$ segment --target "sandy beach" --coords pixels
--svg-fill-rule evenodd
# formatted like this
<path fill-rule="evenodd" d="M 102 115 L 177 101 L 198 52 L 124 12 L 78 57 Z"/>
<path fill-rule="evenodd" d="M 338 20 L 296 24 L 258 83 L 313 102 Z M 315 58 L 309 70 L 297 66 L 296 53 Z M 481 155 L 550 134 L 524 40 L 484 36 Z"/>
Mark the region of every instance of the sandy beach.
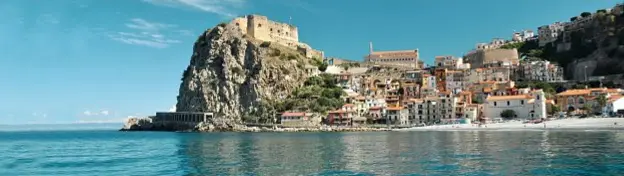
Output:
<path fill-rule="evenodd" d="M 395 131 L 416 131 L 420 130 L 425 131 L 440 131 L 463 130 L 518 130 L 555 129 L 611 129 L 624 130 L 624 118 L 586 118 L 582 119 L 572 118 L 570 119 L 561 119 L 548 121 L 536 124 L 526 123 L 519 121 L 515 121 L 502 123 L 488 124 L 480 127 L 476 124 L 468 124 L 446 125 L 438 125 L 400 129 L 392 130 Z"/>

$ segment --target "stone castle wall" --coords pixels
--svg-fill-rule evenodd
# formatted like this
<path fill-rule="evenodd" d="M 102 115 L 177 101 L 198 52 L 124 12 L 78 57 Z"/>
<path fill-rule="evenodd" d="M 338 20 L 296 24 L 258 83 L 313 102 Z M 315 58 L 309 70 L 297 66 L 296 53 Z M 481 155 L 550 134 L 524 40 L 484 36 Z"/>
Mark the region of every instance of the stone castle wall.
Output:
<path fill-rule="evenodd" d="M 478 50 L 469 54 L 467 54 L 464 58 L 466 62 L 471 64 L 471 67 L 478 68 L 483 66 L 483 65 L 496 63 L 499 62 L 509 62 L 513 64 L 519 64 L 519 57 L 517 49 L 486 49 L 484 50 Z"/>
<path fill-rule="evenodd" d="M 265 16 L 257 15 L 249 15 L 233 19 L 231 23 L 235 23 L 240 29 L 242 33 L 259 40 L 278 43 L 279 44 L 303 52 L 306 57 L 311 58 L 317 57 L 318 58 L 324 58 L 324 54 L 322 51 L 316 50 L 312 48 L 308 45 L 304 43 L 299 42 L 298 35 L 298 28 L 292 25 L 284 23 L 277 22 L 270 20 Z"/>
<path fill-rule="evenodd" d="M 256 39 L 266 41 L 279 43 L 279 44 L 293 48 L 296 48 L 299 44 L 298 35 L 298 31 L 297 27 L 288 24 L 271 21 L 267 17 L 258 15 L 246 15 L 248 16 L 235 18 L 232 22 L 233 23 L 240 27 L 242 32 L 247 35 Z"/>

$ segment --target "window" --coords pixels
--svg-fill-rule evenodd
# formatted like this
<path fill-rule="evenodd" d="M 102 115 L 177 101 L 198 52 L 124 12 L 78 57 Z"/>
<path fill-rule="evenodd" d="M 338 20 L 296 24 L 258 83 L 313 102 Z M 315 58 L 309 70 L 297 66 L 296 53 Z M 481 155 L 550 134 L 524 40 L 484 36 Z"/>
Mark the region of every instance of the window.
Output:
<path fill-rule="evenodd" d="M 521 105 L 525 104 L 524 103 L 524 100 L 520 100 Z"/>
<path fill-rule="evenodd" d="M 495 102 L 493 102 L 495 107 L 496 105 L 497 107 L 497 103 Z"/>
<path fill-rule="evenodd" d="M 584 98 L 583 97 L 579 97 L 578 102 L 580 104 L 584 104 L 585 102 L 584 103 Z"/>
<path fill-rule="evenodd" d="M 507 106 L 510 106 L 510 101 L 507 101 Z"/>
<path fill-rule="evenodd" d="M 256 25 L 258 26 L 258 28 L 263 26 L 260 24 Z"/>
<path fill-rule="evenodd" d="M 271 33 L 273 31 L 271 27 L 270 30 Z"/>

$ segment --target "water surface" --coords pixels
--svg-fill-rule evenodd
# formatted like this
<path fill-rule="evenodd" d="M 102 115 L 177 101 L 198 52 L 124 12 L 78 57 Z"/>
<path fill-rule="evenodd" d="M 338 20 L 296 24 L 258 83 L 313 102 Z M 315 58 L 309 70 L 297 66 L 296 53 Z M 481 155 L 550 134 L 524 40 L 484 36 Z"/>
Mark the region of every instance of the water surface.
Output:
<path fill-rule="evenodd" d="M 0 133 L 0 175 L 618 175 L 624 172 L 624 132 L 614 131 L 461 131 L 370 132 L 356 133 L 202 133 L 133 132 L 99 131 L 15 131 Z"/>

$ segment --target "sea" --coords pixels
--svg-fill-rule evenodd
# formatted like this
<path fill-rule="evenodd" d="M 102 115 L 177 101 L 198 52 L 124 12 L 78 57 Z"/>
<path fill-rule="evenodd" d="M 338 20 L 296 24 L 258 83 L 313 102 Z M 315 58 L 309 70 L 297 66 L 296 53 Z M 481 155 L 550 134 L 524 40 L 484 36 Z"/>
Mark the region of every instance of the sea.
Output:
<path fill-rule="evenodd" d="M 0 176 L 19 176 L 40 175 L 44 176 L 99 175 L 123 176 L 130 175 L 265 175 L 273 176 L 294 175 L 459 175 L 601 175 L 624 175 L 624 131 L 575 130 L 497 131 L 432 131 L 388 132 L 310 133 L 187 133 L 165 132 L 119 132 L 114 129 L 58 129 L 45 128 L 21 130 L 17 129 L 0 131 Z"/>

